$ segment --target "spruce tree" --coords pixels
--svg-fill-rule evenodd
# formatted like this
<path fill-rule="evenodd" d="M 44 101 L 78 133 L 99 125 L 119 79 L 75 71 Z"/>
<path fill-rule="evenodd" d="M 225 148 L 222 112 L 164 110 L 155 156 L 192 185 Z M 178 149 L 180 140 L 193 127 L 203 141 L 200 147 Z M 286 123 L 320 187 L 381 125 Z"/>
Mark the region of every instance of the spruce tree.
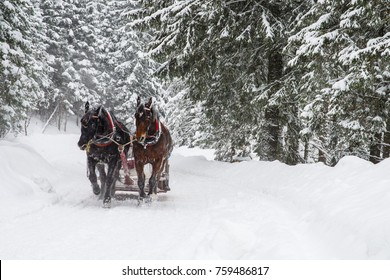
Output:
<path fill-rule="evenodd" d="M 289 38 L 289 48 L 295 45 L 295 55 L 288 64 L 299 72 L 301 77 L 300 90 L 305 97 L 305 108 L 303 116 L 307 119 L 305 133 L 319 150 L 319 159 L 333 165 L 342 156 L 348 154 L 356 155 L 376 162 L 381 159 L 381 146 L 383 134 L 386 130 L 388 115 L 388 103 L 389 81 L 388 77 L 389 65 L 389 55 L 388 51 L 389 41 L 389 9 L 385 1 L 323 1 L 313 3 L 312 7 L 300 19 L 295 34 Z"/>
<path fill-rule="evenodd" d="M 11 130 L 18 132 L 22 129 L 21 121 L 26 120 L 30 112 L 37 109 L 40 101 L 44 100 L 45 94 L 45 89 L 49 84 L 47 77 L 47 66 L 45 62 L 47 58 L 45 51 L 44 40 L 44 33 L 41 27 L 41 19 L 39 11 L 30 0 L 20 1 L 10 1 L 6 0 L 0 2 L 0 80 L 2 81 L 0 87 L 0 137 L 2 137 Z"/>
<path fill-rule="evenodd" d="M 133 25 L 156 28 L 155 40 L 151 44 L 150 53 L 162 63 L 160 74 L 166 77 L 179 77 L 185 80 L 189 88 L 188 95 L 194 103 L 202 102 L 205 115 L 212 127 L 215 137 L 211 139 L 209 144 L 217 148 L 218 159 L 231 160 L 236 156 L 247 156 L 254 148 L 261 158 L 269 160 L 279 159 L 294 164 L 299 160 L 298 144 L 290 139 L 297 139 L 299 131 L 297 119 L 298 108 L 283 110 L 293 104 L 282 83 L 285 73 L 284 68 L 283 47 L 286 40 L 287 23 L 299 9 L 294 9 L 301 3 L 291 3 L 287 1 L 215 1 L 140 1 L 144 7 L 133 14 L 138 18 Z M 281 137 L 286 126 L 289 132 L 283 135 L 288 140 L 283 143 Z M 290 155 L 283 155 L 284 150 Z"/>
<path fill-rule="evenodd" d="M 118 117 L 128 124 L 133 125 L 133 117 L 136 107 L 136 101 L 138 96 L 144 99 L 149 97 L 153 97 L 156 104 L 160 104 L 163 91 L 161 85 L 153 75 L 159 65 L 147 56 L 145 45 L 150 41 L 150 33 L 133 30 L 128 27 L 129 22 L 128 15 L 136 8 L 136 4 L 132 1 L 120 0 L 110 1 L 104 4 L 105 9 L 104 20 L 101 22 L 100 29 L 102 33 L 102 44 L 100 48 L 99 60 L 101 65 L 102 75 L 100 75 L 99 80 L 102 86 L 104 102 L 107 107 L 114 109 Z"/>

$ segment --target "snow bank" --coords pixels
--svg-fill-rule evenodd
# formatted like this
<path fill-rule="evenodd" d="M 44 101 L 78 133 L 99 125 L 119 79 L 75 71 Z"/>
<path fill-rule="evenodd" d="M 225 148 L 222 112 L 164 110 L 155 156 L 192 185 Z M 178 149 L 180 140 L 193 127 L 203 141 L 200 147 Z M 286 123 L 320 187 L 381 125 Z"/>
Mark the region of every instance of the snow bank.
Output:
<path fill-rule="evenodd" d="M 390 171 L 390 158 L 376 165 L 354 157 L 345 157 L 333 168 L 318 164 L 288 166 L 279 162 L 250 161 L 238 163 L 227 163 L 211 160 L 214 152 L 183 148 L 175 149 L 171 159 L 170 180 L 171 192 L 160 195 L 150 206 L 139 207 L 134 200 L 114 200 L 112 209 L 102 209 L 102 202 L 93 195 L 86 174 L 86 156 L 77 146 L 78 134 L 37 134 L 0 142 L 0 194 L 3 200 L 0 210 L 0 259 L 13 259 L 390 259 L 390 253 Z"/>
<path fill-rule="evenodd" d="M 189 174 L 195 174 L 203 178 L 218 178 L 223 181 L 224 186 L 220 196 L 233 191 L 233 196 L 244 198 L 243 208 L 247 202 L 247 209 L 251 208 L 250 204 L 260 202 L 260 197 L 269 201 L 276 201 L 297 218 L 297 223 L 305 228 L 305 233 L 316 237 L 313 246 L 319 246 L 322 251 L 316 258 L 367 259 L 390 259 L 390 209 L 389 205 L 390 197 L 390 158 L 376 165 L 356 157 L 344 157 L 334 168 L 328 167 L 320 163 L 307 165 L 288 166 L 279 162 L 261 162 L 253 161 L 229 164 L 218 162 L 208 162 L 203 158 L 189 158 L 183 157 L 174 159 L 181 173 L 187 166 L 191 166 Z M 246 215 L 260 223 L 266 218 L 262 213 L 250 213 L 246 211 L 240 214 Z M 272 253 L 263 257 L 273 258 Z M 265 236 L 269 241 L 272 236 Z M 216 188 L 211 183 L 210 188 Z"/>
<path fill-rule="evenodd" d="M 178 154 L 178 155 L 191 156 L 199 156 L 203 157 L 208 160 L 213 160 L 215 157 L 215 150 L 211 149 L 201 149 L 197 147 L 189 148 L 185 146 L 180 146 L 182 147 L 176 147 L 173 151 L 173 155 Z"/>
<path fill-rule="evenodd" d="M 0 210 L 0 217 L 6 217 L 5 213 L 15 211 L 14 214 L 21 214 L 25 212 L 33 211 L 33 209 L 42 207 L 42 205 L 53 203 L 56 200 L 55 191 L 52 184 L 56 181 L 56 169 L 52 166 L 38 153 L 30 146 L 15 142 L 10 142 L 4 140 L 0 142 L 0 158 L 2 159 L 0 163 L 0 176 L 1 180 L 0 187 L 0 195 L 3 201 Z M 21 208 L 20 205 L 16 205 L 15 201 L 19 201 L 27 206 Z"/>

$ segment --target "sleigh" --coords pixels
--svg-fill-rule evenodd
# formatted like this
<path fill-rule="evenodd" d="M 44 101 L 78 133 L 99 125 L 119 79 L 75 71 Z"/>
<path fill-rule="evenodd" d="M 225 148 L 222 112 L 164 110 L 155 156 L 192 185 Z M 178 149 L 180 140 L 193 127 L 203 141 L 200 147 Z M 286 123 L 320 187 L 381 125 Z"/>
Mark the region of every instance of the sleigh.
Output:
<path fill-rule="evenodd" d="M 85 106 L 85 113 L 81 120 L 81 135 L 78 144 L 79 148 L 87 152 L 88 176 L 92 186 L 93 193 L 103 198 L 103 208 L 111 208 L 111 197 L 117 193 L 130 193 L 137 192 L 140 202 L 149 195 L 155 193 L 168 192 L 169 188 L 169 167 L 168 160 L 173 148 L 173 143 L 168 129 L 160 122 L 157 111 L 152 104 L 152 97 L 147 103 L 143 104 L 138 96 L 135 118 L 136 122 L 135 136 L 111 113 L 102 106 L 90 108 L 88 101 Z M 153 166 L 152 171 L 145 177 L 144 167 L 146 163 Z M 98 184 L 97 175 L 99 175 L 100 185 Z M 143 176 L 138 181 L 137 175 Z M 127 158 L 128 154 L 135 157 Z M 132 152 L 129 151 L 132 146 Z M 134 169 L 138 170 L 137 174 Z M 150 182 L 150 186 L 146 183 Z"/>
<path fill-rule="evenodd" d="M 122 165 L 120 170 L 118 179 L 115 184 L 115 194 L 137 193 L 137 195 L 139 191 L 137 175 L 135 169 L 135 161 L 133 157 L 127 159 L 127 166 Z M 166 193 L 169 189 L 168 185 L 169 175 L 168 168 L 162 173 L 157 185 L 157 193 Z M 145 181 L 148 182 L 151 174 L 151 165 L 144 169 L 145 175 Z M 147 183 L 145 186 L 145 192 L 149 192 L 149 186 Z"/>

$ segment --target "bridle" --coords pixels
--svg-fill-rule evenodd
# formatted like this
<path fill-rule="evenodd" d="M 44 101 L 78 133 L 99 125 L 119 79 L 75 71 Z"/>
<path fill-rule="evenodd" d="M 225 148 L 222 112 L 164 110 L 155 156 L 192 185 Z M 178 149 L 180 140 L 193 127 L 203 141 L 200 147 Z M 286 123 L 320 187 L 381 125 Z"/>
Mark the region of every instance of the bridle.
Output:
<path fill-rule="evenodd" d="M 157 115 L 154 123 L 156 132 L 150 136 L 149 132 L 153 123 L 152 114 L 152 108 L 148 108 L 142 104 L 137 108 L 137 113 L 140 109 L 142 105 L 143 109 L 142 113 L 138 113 L 138 118 L 142 117 L 144 113 L 146 118 L 148 122 L 148 124 L 146 130 L 146 136 L 144 141 L 143 142 L 138 139 L 137 140 L 138 143 L 142 145 L 146 149 L 147 147 L 155 145 L 159 140 L 162 133 L 161 128 L 161 124 L 159 118 L 158 119 Z"/>

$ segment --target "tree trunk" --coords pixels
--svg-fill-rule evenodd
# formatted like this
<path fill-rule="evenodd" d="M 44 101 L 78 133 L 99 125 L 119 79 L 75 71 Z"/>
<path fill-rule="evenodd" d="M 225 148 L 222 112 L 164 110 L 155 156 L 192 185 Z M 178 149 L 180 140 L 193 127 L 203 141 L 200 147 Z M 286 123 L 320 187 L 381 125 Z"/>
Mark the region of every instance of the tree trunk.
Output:
<path fill-rule="evenodd" d="M 64 132 L 68 131 L 67 130 L 67 125 L 68 117 L 68 113 L 65 113 L 64 120 Z"/>
<path fill-rule="evenodd" d="M 267 108 L 266 112 L 265 113 L 265 118 L 267 121 L 267 127 L 268 137 L 267 142 L 268 140 L 267 146 L 268 144 L 267 155 L 267 159 L 271 161 L 274 160 L 278 159 L 278 155 L 279 133 L 279 111 L 277 107 L 273 107 L 271 108 Z"/>
<path fill-rule="evenodd" d="M 44 133 L 47 127 L 54 116 L 59 106 L 59 105 L 58 103 L 50 116 L 46 122 L 42 130 L 42 134 Z"/>
<path fill-rule="evenodd" d="M 381 144 L 379 143 L 383 142 L 381 140 L 381 134 L 379 133 L 377 133 L 373 136 L 370 148 L 370 156 L 369 160 L 373 163 L 375 164 L 380 162 L 381 160 Z"/>
<path fill-rule="evenodd" d="M 308 163 L 309 147 L 309 142 L 306 140 L 305 139 L 304 146 L 304 163 Z"/>
<path fill-rule="evenodd" d="M 318 157 L 318 161 L 323 163 L 326 164 L 326 157 L 324 152 L 320 149 L 319 150 Z"/>
<path fill-rule="evenodd" d="M 291 114 L 292 118 L 288 118 L 287 123 L 287 127 L 286 142 L 285 140 L 287 147 L 286 164 L 291 165 L 295 165 L 302 161 L 302 160 L 299 154 L 299 142 L 300 137 L 299 132 L 300 130 L 298 122 L 298 109 L 295 103 L 288 105 L 290 110 L 289 114 Z"/>
<path fill-rule="evenodd" d="M 29 117 L 25 119 L 24 124 L 24 128 L 25 136 L 29 135 L 28 134 L 27 129 L 30 124 L 31 120 L 31 116 L 29 116 Z"/>
<path fill-rule="evenodd" d="M 268 133 L 267 146 L 268 144 L 267 159 L 272 160 L 280 159 L 278 152 L 279 148 L 280 126 L 280 116 L 279 107 L 276 105 L 269 105 L 265 111 L 266 129 Z M 268 85 L 278 80 L 282 77 L 283 71 L 283 62 L 281 53 L 279 49 L 275 49 L 270 52 L 268 62 Z M 277 91 L 277 86 L 273 86 L 273 91 Z M 272 96 L 269 97 L 272 98 Z"/>
<path fill-rule="evenodd" d="M 384 145 L 383 146 L 383 158 L 389 158 L 390 156 L 390 117 L 387 121 L 386 130 L 386 132 L 384 132 L 383 141 Z"/>

